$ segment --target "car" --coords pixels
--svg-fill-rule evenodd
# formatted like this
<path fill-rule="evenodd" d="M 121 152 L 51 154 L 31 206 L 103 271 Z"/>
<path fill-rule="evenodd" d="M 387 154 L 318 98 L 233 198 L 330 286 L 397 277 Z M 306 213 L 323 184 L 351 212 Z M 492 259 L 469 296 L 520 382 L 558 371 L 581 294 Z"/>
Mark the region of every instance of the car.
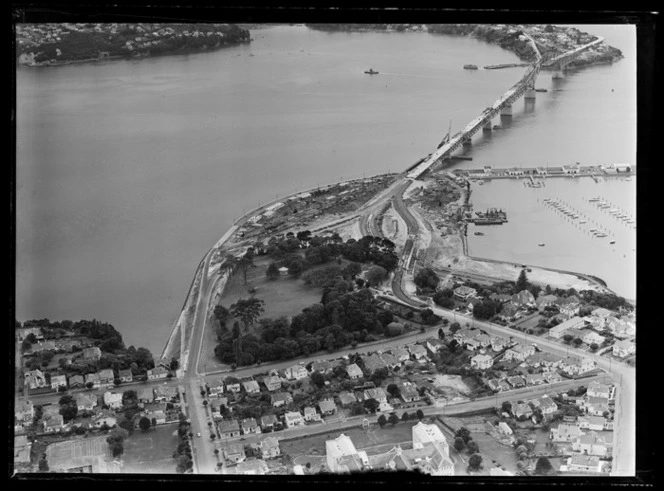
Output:
<path fill-rule="evenodd" d="M 201 437 L 201 433 L 199 431 L 197 434 L 197 437 L 201 438 L 199 437 Z"/>

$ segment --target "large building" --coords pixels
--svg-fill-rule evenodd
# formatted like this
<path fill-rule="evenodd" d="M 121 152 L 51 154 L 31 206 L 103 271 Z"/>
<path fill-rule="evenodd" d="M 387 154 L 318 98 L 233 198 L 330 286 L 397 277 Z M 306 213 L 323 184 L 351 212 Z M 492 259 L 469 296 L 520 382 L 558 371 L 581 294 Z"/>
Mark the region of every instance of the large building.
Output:
<path fill-rule="evenodd" d="M 335 439 L 326 441 L 326 463 L 330 472 L 335 473 L 345 473 L 362 471 L 370 468 L 369 459 L 365 451 L 357 451 L 354 444 L 350 438 L 346 434 L 341 434 Z"/>

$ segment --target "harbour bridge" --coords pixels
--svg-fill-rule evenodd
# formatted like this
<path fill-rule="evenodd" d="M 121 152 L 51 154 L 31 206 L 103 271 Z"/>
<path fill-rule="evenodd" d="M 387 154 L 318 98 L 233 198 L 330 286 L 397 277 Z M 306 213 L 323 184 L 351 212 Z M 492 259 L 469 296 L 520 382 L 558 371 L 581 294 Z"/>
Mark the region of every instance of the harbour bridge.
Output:
<path fill-rule="evenodd" d="M 575 49 L 553 57 L 547 56 L 542 56 L 533 39 L 527 36 L 532 45 L 537 57 L 536 61 L 528 67 L 522 78 L 495 101 L 493 105 L 488 107 L 478 116 L 469 123 L 463 129 L 452 136 L 447 135 L 446 140 L 436 151 L 430 154 L 406 172 L 406 177 L 410 179 L 416 179 L 436 163 L 450 157 L 454 151 L 464 144 L 470 144 L 473 135 L 481 129 L 485 131 L 492 131 L 491 121 L 497 116 L 512 117 L 512 104 L 524 95 L 526 99 L 534 99 L 536 94 L 535 82 L 542 66 L 555 69 L 553 78 L 561 78 L 565 67 L 583 52 L 603 41 L 602 36 L 591 42 Z"/>

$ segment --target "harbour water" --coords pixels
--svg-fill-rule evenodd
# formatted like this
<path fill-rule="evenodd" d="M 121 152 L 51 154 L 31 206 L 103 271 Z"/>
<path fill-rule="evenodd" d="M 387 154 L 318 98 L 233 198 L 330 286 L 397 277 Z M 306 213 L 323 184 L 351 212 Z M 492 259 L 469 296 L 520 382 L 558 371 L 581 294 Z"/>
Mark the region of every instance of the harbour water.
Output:
<path fill-rule="evenodd" d="M 16 315 L 19 320 L 35 318 L 67 319 L 96 318 L 115 324 L 128 343 L 160 353 L 176 319 L 198 262 L 237 216 L 262 202 L 293 191 L 346 178 L 401 170 L 436 148 L 452 119 L 453 131 L 465 125 L 518 79 L 523 69 L 463 71 L 463 64 L 519 63 L 514 54 L 474 39 L 416 33 L 325 33 L 298 26 L 279 26 L 255 31 L 253 43 L 215 52 L 37 69 L 20 67 L 17 72 L 17 250 Z M 528 110 L 515 107 L 511 127 L 477 139 L 469 151 L 475 160 L 457 166 L 536 164 L 634 162 L 635 148 L 635 58 L 629 47 L 616 44 L 628 57 L 613 65 L 588 68 L 554 84 L 545 71 L 538 86 L 549 87 Z M 490 194 L 500 186 L 515 186 L 509 198 L 510 226 L 519 226 L 515 210 L 529 202 L 540 228 L 547 228 L 547 210 L 533 202 L 542 192 L 518 184 L 494 182 L 473 194 L 476 209 L 500 204 Z M 592 192 L 615 202 L 629 192 L 590 181 Z M 580 257 L 598 251 L 563 241 L 554 255 L 564 259 L 573 248 Z M 514 251 L 514 235 L 505 234 L 491 251 Z M 607 279 L 600 259 L 597 272 L 584 262 L 583 271 Z M 492 253 L 473 240 L 470 251 L 479 256 Z M 381 73 L 373 77 L 363 74 L 370 66 Z M 530 229 L 536 243 L 545 240 L 534 229 Z M 613 251 L 601 252 L 607 265 Z M 588 26 L 589 33 L 603 26 Z"/>

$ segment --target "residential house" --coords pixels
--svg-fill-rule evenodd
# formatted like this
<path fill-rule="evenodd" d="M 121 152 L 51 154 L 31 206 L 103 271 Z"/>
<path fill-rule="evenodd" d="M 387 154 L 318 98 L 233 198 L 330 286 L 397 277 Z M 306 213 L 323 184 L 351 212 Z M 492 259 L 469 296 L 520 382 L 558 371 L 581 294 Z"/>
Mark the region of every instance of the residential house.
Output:
<path fill-rule="evenodd" d="M 269 414 L 261 417 L 261 427 L 263 432 L 268 431 L 273 431 L 276 424 L 278 424 L 278 420 L 274 414 Z"/>
<path fill-rule="evenodd" d="M 81 392 L 75 394 L 74 398 L 79 412 L 86 411 L 93 411 L 98 404 L 98 400 L 97 396 L 93 393 L 79 393 Z"/>
<path fill-rule="evenodd" d="M 261 434 L 261 429 L 254 418 L 246 418 L 241 421 L 241 427 L 243 434 L 247 435 L 248 434 Z"/>
<path fill-rule="evenodd" d="M 208 386 L 209 390 L 209 396 L 212 397 L 221 397 L 221 396 L 224 392 L 224 384 L 223 380 L 219 379 L 217 379 L 209 384 Z"/>
<path fill-rule="evenodd" d="M 551 328 L 547 334 L 555 339 L 559 339 L 563 337 L 566 330 L 573 328 L 583 328 L 585 321 L 580 317 L 573 317 Z"/>
<path fill-rule="evenodd" d="M 381 354 L 380 357 L 383 362 L 388 368 L 393 370 L 394 369 L 400 366 L 401 366 L 401 361 L 395 356 L 391 354 L 386 352 Z"/>
<path fill-rule="evenodd" d="M 606 319 L 596 316 L 585 316 L 584 318 L 587 327 L 590 327 L 598 331 L 606 331 Z"/>
<path fill-rule="evenodd" d="M 528 374 L 525 376 L 526 384 L 529 386 L 533 386 L 540 385 L 544 383 L 546 383 L 546 381 L 542 374 L 536 373 L 532 374 Z"/>
<path fill-rule="evenodd" d="M 264 383 L 268 391 L 275 391 L 280 389 L 281 387 L 281 379 L 277 376 L 268 376 L 263 379 L 263 383 Z"/>
<path fill-rule="evenodd" d="M 546 395 L 532 401 L 532 402 L 535 407 L 540 409 L 543 415 L 546 416 L 553 414 L 558 408 L 557 404 L 549 397 Z"/>
<path fill-rule="evenodd" d="M 474 337 L 479 344 L 480 348 L 485 348 L 491 345 L 491 338 L 489 335 L 479 332 L 481 333 L 476 334 Z"/>
<path fill-rule="evenodd" d="M 403 381 L 397 384 L 400 392 L 400 396 L 405 403 L 408 403 L 418 401 L 420 398 L 419 393 L 416 386 L 412 382 L 408 381 Z"/>
<path fill-rule="evenodd" d="M 30 353 L 37 353 L 47 351 L 53 351 L 57 348 L 54 341 L 43 341 L 45 342 L 40 342 L 31 346 Z"/>
<path fill-rule="evenodd" d="M 36 370 L 31 370 L 24 373 L 24 386 L 28 387 L 31 389 L 36 389 L 41 388 L 46 386 L 46 379 L 44 373 L 38 369 L 34 369 Z"/>
<path fill-rule="evenodd" d="M 605 398 L 609 400 L 613 399 L 615 394 L 615 386 L 602 384 L 593 380 L 588 386 L 586 394 L 590 397 L 600 397 Z"/>
<path fill-rule="evenodd" d="M 466 301 L 471 297 L 475 297 L 477 295 L 477 291 L 473 288 L 463 285 L 458 287 L 453 290 L 454 294 L 458 299 Z"/>
<path fill-rule="evenodd" d="M 391 349 L 391 354 L 395 357 L 402 363 L 407 361 L 410 360 L 410 355 L 408 351 L 408 350 L 401 348 Z"/>
<path fill-rule="evenodd" d="M 578 452 L 584 455 L 596 455 L 602 457 L 610 456 L 612 452 L 612 444 L 608 442 L 602 437 L 601 437 L 594 431 L 590 431 L 589 433 L 582 435 L 572 442 L 572 449 L 574 452 Z"/>
<path fill-rule="evenodd" d="M 357 402 L 357 399 L 353 393 L 351 392 L 344 391 L 339 394 L 339 399 L 341 406 L 346 406 L 354 402 Z"/>
<path fill-rule="evenodd" d="M 277 407 L 289 404 L 293 401 L 292 397 L 290 393 L 284 392 L 280 392 L 271 395 L 271 403 L 273 407 Z"/>
<path fill-rule="evenodd" d="M 243 461 L 238 463 L 234 470 L 233 474 L 244 475 L 264 475 L 269 472 L 269 468 L 264 460 L 260 459 L 253 460 L 249 460 Z"/>
<path fill-rule="evenodd" d="M 598 456 L 585 455 L 575 454 L 570 457 L 567 462 L 567 470 L 571 472 L 591 472 L 600 473 L 602 472 L 603 462 L 599 460 Z"/>
<path fill-rule="evenodd" d="M 99 381 L 101 385 L 110 385 L 114 383 L 115 377 L 113 370 L 109 368 L 110 369 L 103 369 L 99 371 Z"/>
<path fill-rule="evenodd" d="M 507 347 L 509 343 L 507 339 L 497 336 L 493 336 L 491 339 L 491 346 L 492 350 L 497 351 L 495 352 L 501 351 Z"/>
<path fill-rule="evenodd" d="M 616 342 L 613 346 L 613 355 L 622 358 L 631 355 L 635 353 L 636 347 L 635 343 L 627 340 L 621 340 Z"/>
<path fill-rule="evenodd" d="M 269 436 L 260 442 L 260 447 L 263 459 L 267 459 L 279 457 L 280 453 L 279 441 L 274 437 Z"/>
<path fill-rule="evenodd" d="M 323 416 L 327 416 L 335 414 L 337 411 L 337 407 L 332 399 L 326 399 L 319 402 L 318 405 L 320 412 Z"/>
<path fill-rule="evenodd" d="M 321 414 L 317 413 L 315 408 L 308 406 L 306 407 L 305 407 L 303 411 L 304 415 L 304 420 L 308 422 L 315 421 L 321 421 Z"/>
<path fill-rule="evenodd" d="M 408 349 L 412 357 L 419 361 L 424 360 L 426 360 L 427 357 L 427 353 L 426 348 L 418 344 L 412 344 L 411 346 L 410 344 Z"/>
<path fill-rule="evenodd" d="M 293 411 L 291 412 L 286 412 L 284 416 L 285 423 L 288 428 L 291 428 L 299 426 L 303 426 L 305 422 L 303 418 L 301 413 Z"/>
<path fill-rule="evenodd" d="M 327 469 L 332 473 L 338 474 L 366 470 L 370 468 L 369 459 L 365 451 L 358 451 L 349 436 L 342 433 L 335 439 L 326 441 L 326 459 Z"/>
<path fill-rule="evenodd" d="M 558 298 L 554 295 L 550 294 L 551 295 L 541 295 L 537 298 L 535 302 L 537 307 L 540 311 L 544 310 L 547 306 L 554 305 L 557 299 Z"/>
<path fill-rule="evenodd" d="M 592 317 L 593 316 L 598 317 L 605 319 L 606 319 L 614 314 L 613 312 L 605 308 L 600 307 L 595 309 L 591 312 Z"/>
<path fill-rule="evenodd" d="M 24 423 L 31 422 L 34 417 L 34 407 L 32 401 L 27 400 L 23 402 L 17 402 L 15 410 L 15 416 L 18 421 Z"/>
<path fill-rule="evenodd" d="M 254 380 L 250 380 L 242 383 L 243 386 L 245 391 L 249 394 L 259 393 L 260 392 L 260 388 L 258 382 Z"/>
<path fill-rule="evenodd" d="M 347 366 L 346 369 L 348 375 L 351 380 L 357 379 L 364 376 L 362 371 L 357 364 L 354 363 Z"/>
<path fill-rule="evenodd" d="M 553 442 L 566 442 L 570 443 L 574 441 L 579 437 L 584 434 L 581 430 L 578 424 L 571 424 L 561 423 L 556 428 L 551 428 L 550 432 L 551 432 L 550 436 Z"/>
<path fill-rule="evenodd" d="M 382 388 L 378 387 L 379 388 L 368 389 L 364 391 L 364 396 L 365 400 L 372 398 L 376 400 L 380 403 L 387 403 L 387 396 L 385 392 Z"/>
<path fill-rule="evenodd" d="M 594 331 L 590 330 L 581 338 L 583 342 L 589 345 L 594 344 L 601 346 L 604 342 L 607 339 Z"/>
<path fill-rule="evenodd" d="M 510 301 L 511 301 L 511 295 L 502 293 L 500 294 L 496 293 L 492 293 L 489 297 L 489 299 L 504 304 Z"/>
<path fill-rule="evenodd" d="M 436 443 L 425 446 L 414 445 L 412 449 L 403 450 L 399 444 L 387 452 L 382 454 L 372 455 L 369 458 L 369 464 L 372 469 L 383 471 L 410 472 L 417 472 L 421 474 L 435 476 L 454 476 L 454 467 L 451 461 L 444 454 L 439 444 L 434 444 Z"/>
<path fill-rule="evenodd" d="M 157 385 L 154 389 L 154 400 L 160 402 L 168 402 L 178 398 L 179 396 L 177 387 L 170 386 L 164 385 Z"/>
<path fill-rule="evenodd" d="M 471 367 L 476 369 L 483 370 L 490 369 L 493 365 L 493 357 L 485 354 L 479 354 L 471 358 Z"/>
<path fill-rule="evenodd" d="M 560 370 L 567 375 L 571 377 L 584 374 L 591 371 L 595 369 L 595 361 L 589 358 L 580 359 L 573 357 L 569 357 L 561 360 Z"/>
<path fill-rule="evenodd" d="M 42 331 L 40 327 L 31 327 L 27 328 L 21 328 L 14 330 L 19 342 L 21 342 L 27 338 L 31 334 L 33 334 L 38 342 L 44 339 Z"/>
<path fill-rule="evenodd" d="M 524 403 L 517 403 L 512 405 L 512 412 L 515 417 L 519 418 L 524 417 L 529 418 L 532 414 L 532 409 L 528 404 Z"/>
<path fill-rule="evenodd" d="M 230 464 L 236 464 L 241 462 L 246 459 L 246 455 L 242 444 L 231 444 L 223 450 L 225 460 Z"/>
<path fill-rule="evenodd" d="M 567 319 L 569 319 L 575 316 L 579 313 L 580 307 L 580 303 L 576 302 L 569 302 L 559 306 L 560 315 Z"/>
<path fill-rule="evenodd" d="M 513 434 L 513 431 L 509 425 L 507 425 L 507 423 L 501 421 L 498 425 L 499 428 L 502 432 L 503 433 L 508 436 Z"/>
<path fill-rule="evenodd" d="M 154 398 L 154 393 L 152 387 L 146 387 L 137 389 L 137 398 L 140 403 L 149 403 L 153 402 Z"/>
<path fill-rule="evenodd" d="M 511 296 L 511 302 L 517 306 L 522 307 L 528 307 L 535 306 L 535 298 L 531 292 L 525 289 Z"/>
<path fill-rule="evenodd" d="M 505 304 L 498 315 L 499 318 L 506 322 L 510 321 L 511 319 L 516 317 L 519 312 L 519 308 L 515 304 L 509 303 L 510 304 Z"/>
<path fill-rule="evenodd" d="M 104 404 L 113 410 L 121 409 L 122 405 L 122 393 L 113 393 L 108 391 L 103 394 Z"/>
<path fill-rule="evenodd" d="M 534 368 L 538 368 L 541 367 L 545 369 L 550 370 L 556 368 L 561 364 L 562 358 L 558 356 L 548 352 L 536 352 L 525 359 L 525 360 L 528 365 Z"/>
<path fill-rule="evenodd" d="M 222 438 L 230 438 L 235 437 L 240 435 L 240 427 L 238 421 L 233 419 L 228 420 L 222 420 L 218 425 L 218 429 L 220 434 Z"/>
<path fill-rule="evenodd" d="M 92 422 L 93 426 L 97 428 L 101 428 L 105 426 L 111 428 L 117 425 L 117 418 L 113 412 L 107 410 L 103 410 L 92 417 Z"/>
<path fill-rule="evenodd" d="M 312 363 L 311 368 L 311 373 L 317 371 L 323 374 L 327 374 L 332 372 L 333 368 L 332 363 L 326 360 L 322 360 L 320 361 L 316 361 Z"/>
<path fill-rule="evenodd" d="M 363 362 L 365 370 L 372 372 L 378 369 L 385 368 L 387 367 L 383 361 L 378 354 L 374 354 L 367 356 L 362 356 L 361 358 Z"/>
<path fill-rule="evenodd" d="M 616 338 L 620 339 L 624 339 L 632 337 L 636 334 L 635 326 L 634 322 L 631 321 L 624 318 L 620 319 L 612 316 L 607 318 L 606 322 L 606 326 Z"/>
<path fill-rule="evenodd" d="M 500 391 L 507 391 L 511 389 L 511 387 L 506 380 L 500 380 L 499 383 L 500 387 Z"/>
<path fill-rule="evenodd" d="M 414 425 L 411 430 L 413 446 L 425 446 L 433 443 L 440 445 L 445 456 L 449 459 L 449 446 L 446 438 L 437 424 L 426 424 L 421 421 Z"/>
<path fill-rule="evenodd" d="M 91 374 L 86 374 L 85 378 L 85 382 L 86 386 L 90 383 L 94 384 L 93 385 L 93 388 L 99 388 L 101 385 L 100 380 L 99 373 L 89 373 Z"/>
<path fill-rule="evenodd" d="M 305 367 L 300 365 L 295 365 L 290 367 L 285 370 L 286 376 L 289 380 L 300 380 L 305 378 L 309 375 Z"/>
<path fill-rule="evenodd" d="M 469 350 L 475 350 L 481 348 L 481 345 L 479 340 L 474 336 L 472 337 L 468 337 L 464 338 L 464 340 L 465 348 Z"/>
<path fill-rule="evenodd" d="M 236 393 L 240 393 L 242 387 L 240 382 L 239 381 L 235 381 L 229 377 L 230 378 L 228 378 L 224 380 L 225 390 L 228 392 Z"/>
<path fill-rule="evenodd" d="M 68 382 L 69 387 L 73 389 L 73 388 L 77 388 L 82 387 L 85 385 L 85 380 L 84 376 L 80 375 L 74 375 L 69 377 Z"/>
<path fill-rule="evenodd" d="M 577 421 L 581 429 L 588 429 L 594 431 L 602 431 L 607 430 L 610 426 L 612 430 L 612 424 L 606 424 L 610 422 L 605 418 L 601 416 L 586 415 L 584 416 L 579 416 Z"/>
<path fill-rule="evenodd" d="M 56 390 L 60 387 L 67 387 L 67 383 L 66 376 L 64 375 L 52 375 L 51 378 L 51 388 Z"/>
<path fill-rule="evenodd" d="M 531 345 L 525 345 L 518 343 L 505 351 L 504 356 L 504 361 L 513 361 L 511 360 L 524 361 L 529 356 L 535 353 L 535 348 Z"/>
<path fill-rule="evenodd" d="M 527 386 L 526 385 L 526 383 L 523 377 L 517 375 L 515 376 L 509 377 L 508 376 L 507 381 L 511 387 L 515 388 L 519 388 Z"/>
<path fill-rule="evenodd" d="M 437 338 L 428 338 L 425 342 L 425 346 L 432 354 L 436 354 L 439 350 L 445 346 L 444 342 L 441 340 Z M 397 350 L 392 350 L 393 354 L 394 354 L 397 355 L 393 352 Z M 406 360 L 402 360 L 400 361 L 404 361 Z"/>
<path fill-rule="evenodd" d="M 125 383 L 128 383 L 133 381 L 133 375 L 131 369 L 127 369 L 125 370 L 119 370 L 118 375 L 121 381 Z"/>
<path fill-rule="evenodd" d="M 487 384 L 494 392 L 498 392 L 502 391 L 502 388 L 498 379 L 492 379 L 487 382 Z"/>
<path fill-rule="evenodd" d="M 599 397 L 595 397 L 589 396 L 584 400 L 582 402 L 582 407 L 588 414 L 598 416 L 603 416 L 605 413 L 610 411 L 609 402 L 609 398 Z"/>
<path fill-rule="evenodd" d="M 94 361 L 98 361 L 101 357 L 101 351 L 99 347 L 92 347 L 88 348 L 84 348 L 82 352 L 82 356 L 84 360 Z"/>
<path fill-rule="evenodd" d="M 169 371 L 165 368 L 160 366 L 148 371 L 147 370 L 148 380 L 164 379 L 167 378 Z"/>
<path fill-rule="evenodd" d="M 219 420 L 223 418 L 222 413 L 222 406 L 228 407 L 228 399 L 223 397 L 214 400 L 210 400 L 209 406 L 212 413 L 212 415 L 215 420 Z"/>
<path fill-rule="evenodd" d="M 551 384 L 557 383 L 563 381 L 563 379 L 561 375 L 556 371 L 548 371 L 543 373 L 544 377 L 550 385 Z"/>
<path fill-rule="evenodd" d="M 565 331 L 565 332 L 563 336 L 572 336 L 573 339 L 578 339 L 576 338 L 582 339 L 589 332 L 584 330 L 575 328 L 570 328 Z"/>
<path fill-rule="evenodd" d="M 56 414 L 48 418 L 43 420 L 43 428 L 45 433 L 54 433 L 62 431 L 65 427 L 63 418 L 61 414 Z"/>

